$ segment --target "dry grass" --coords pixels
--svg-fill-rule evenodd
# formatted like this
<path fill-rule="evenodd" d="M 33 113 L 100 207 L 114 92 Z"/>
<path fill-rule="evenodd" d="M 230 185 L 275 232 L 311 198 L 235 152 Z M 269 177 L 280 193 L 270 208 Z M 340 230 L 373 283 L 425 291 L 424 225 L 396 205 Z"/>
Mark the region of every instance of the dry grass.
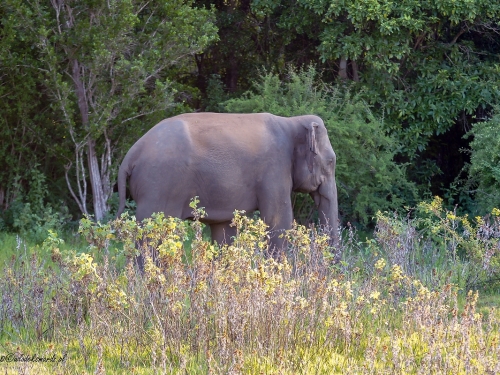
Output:
<path fill-rule="evenodd" d="M 0 362 L 0 372 L 28 374 L 119 374 L 124 373 L 147 374 L 452 374 L 500 374 L 500 314 L 492 307 L 483 314 L 477 312 L 477 292 L 468 292 L 464 306 L 460 306 L 457 285 L 445 282 L 433 288 L 412 276 L 394 259 L 381 256 L 391 241 L 375 237 L 370 246 L 378 248 L 369 256 L 354 258 L 353 248 L 359 245 L 353 233 L 344 233 L 344 261 L 335 265 L 325 235 L 299 226 L 287 233 L 292 250 L 278 260 L 263 256 L 267 235 L 264 224 L 238 214 L 235 218 L 238 234 L 235 243 L 220 250 L 202 239 L 200 222 L 192 223 L 192 242 L 186 245 L 187 224 L 158 215 L 139 228 L 132 219 L 123 218 L 109 225 L 96 225 L 84 220 L 80 230 L 93 247 L 88 253 L 66 254 L 59 251 L 60 240 L 52 233 L 44 247 L 55 263 L 51 267 L 36 256 L 16 260 L 5 268 L 0 283 L 0 355 L 35 355 L 45 358 L 64 358 L 60 363 Z M 144 275 L 139 274 L 133 265 L 134 241 L 144 237 L 143 249 L 158 249 L 159 263 L 147 259 Z M 119 269 L 109 251 L 112 241 L 123 243 L 123 253 L 130 258 L 124 268 Z M 103 260 L 97 262 L 91 254 L 99 253 Z"/>

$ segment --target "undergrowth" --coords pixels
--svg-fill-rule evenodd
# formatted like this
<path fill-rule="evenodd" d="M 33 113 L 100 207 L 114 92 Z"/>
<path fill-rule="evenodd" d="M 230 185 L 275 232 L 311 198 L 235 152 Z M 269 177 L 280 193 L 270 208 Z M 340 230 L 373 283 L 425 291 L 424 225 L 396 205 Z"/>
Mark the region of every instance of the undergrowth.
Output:
<path fill-rule="evenodd" d="M 123 374 L 208 374 L 489 374 L 500 373 L 500 313 L 492 306 L 477 310 L 478 292 L 467 288 L 494 279 L 498 260 L 498 217 L 482 218 L 472 223 L 443 209 L 438 199 L 421 207 L 420 219 L 379 213 L 378 224 L 373 240 L 360 242 L 351 227 L 343 230 L 341 244 L 342 260 L 337 263 L 327 237 L 318 229 L 296 226 L 286 234 L 290 249 L 276 258 L 265 257 L 267 234 L 264 222 L 236 212 L 233 224 L 238 228 L 234 244 L 220 249 L 203 238 L 203 225 L 197 220 L 189 224 L 176 219 L 155 215 L 138 226 L 133 217 L 125 216 L 107 224 L 96 224 L 87 219 L 81 221 L 80 232 L 90 245 L 86 252 L 64 250 L 63 241 L 52 231 L 39 252 L 21 253 L 4 267 L 0 281 L 0 369 L 8 373 L 43 374 Z M 136 243 L 139 239 L 143 254 L 155 253 L 156 262 L 147 255 L 143 275 L 135 267 Z M 109 250 L 118 243 L 122 262 Z M 193 207 L 195 217 L 200 218 L 204 211 Z M 441 269 L 431 265 L 434 261 L 442 262 Z M 484 231 L 486 226 L 492 230 L 487 237 Z M 481 268 L 484 273 L 473 276 Z"/>

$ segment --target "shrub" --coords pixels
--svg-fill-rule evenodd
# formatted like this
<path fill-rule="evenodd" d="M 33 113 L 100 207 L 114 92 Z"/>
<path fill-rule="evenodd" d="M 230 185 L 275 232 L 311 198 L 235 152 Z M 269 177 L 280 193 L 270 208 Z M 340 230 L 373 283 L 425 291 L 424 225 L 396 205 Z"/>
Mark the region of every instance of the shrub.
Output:
<path fill-rule="evenodd" d="M 500 108 L 497 107 L 491 118 L 486 121 L 474 124 L 474 125 L 468 136 L 473 138 L 470 144 L 471 148 L 471 160 L 469 168 L 469 178 L 465 187 L 467 193 L 471 193 L 475 196 L 476 214 L 483 215 L 500 206 Z"/>
<path fill-rule="evenodd" d="M 41 243 L 45 239 L 49 229 L 56 229 L 60 230 L 70 219 L 68 207 L 62 204 L 55 208 L 51 204 L 47 203 L 48 193 L 45 175 L 37 169 L 37 163 L 34 168 L 30 171 L 30 177 L 28 187 L 24 188 L 17 180 L 15 183 L 18 195 L 9 208 L 1 213 L 0 228 L 4 230 L 12 231 L 35 242 Z"/>

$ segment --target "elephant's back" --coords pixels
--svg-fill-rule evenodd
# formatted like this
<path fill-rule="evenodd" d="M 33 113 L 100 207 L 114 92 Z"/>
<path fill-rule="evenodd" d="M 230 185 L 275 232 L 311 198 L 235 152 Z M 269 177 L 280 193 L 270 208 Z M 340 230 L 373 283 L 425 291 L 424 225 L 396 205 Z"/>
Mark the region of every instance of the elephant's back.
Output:
<path fill-rule="evenodd" d="M 284 135 L 276 134 L 283 129 L 279 124 L 283 118 L 266 113 L 250 114 L 187 113 L 179 115 L 162 121 L 149 130 L 135 145 L 136 156 L 132 158 L 138 164 L 147 165 L 148 174 L 162 167 L 164 171 L 181 171 L 185 174 L 190 172 L 200 176 L 207 173 L 212 179 L 220 178 L 224 176 L 237 178 L 236 174 L 251 167 L 255 170 L 270 168 L 270 163 L 282 157 L 287 157 L 289 145 Z"/>
<path fill-rule="evenodd" d="M 273 117 L 273 115 L 263 113 L 261 114 L 230 114 L 208 113 L 193 113 L 191 114 L 185 114 L 175 117 L 183 122 L 188 133 L 188 137 L 196 153 L 200 153 L 204 155 L 210 155 L 226 159 L 238 155 L 240 160 L 246 156 L 250 157 L 254 159 L 259 155 L 265 154 L 270 144 L 269 140 L 273 138 L 270 134 L 270 121 Z"/>
<path fill-rule="evenodd" d="M 186 113 L 161 121 L 148 131 L 137 143 L 137 148 L 144 152 L 147 147 L 150 152 L 167 151 L 179 152 L 191 150 L 200 151 L 207 148 L 214 149 L 235 148 L 241 152 L 247 149 L 253 149 L 260 152 L 265 144 L 264 139 L 269 137 L 270 122 L 276 117 L 268 113 L 250 114 L 190 113 Z"/>
<path fill-rule="evenodd" d="M 159 151 L 167 149 L 171 149 L 175 150 L 182 146 L 186 147 L 186 142 L 189 141 L 188 131 L 185 123 L 179 119 L 171 118 L 162 121 L 149 130 L 137 143 L 140 148 L 146 147 L 152 150 Z"/>
<path fill-rule="evenodd" d="M 170 164 L 181 163 L 187 166 L 197 162 L 210 163 L 223 163 L 228 166 L 238 163 L 242 166 L 255 165 L 260 162 L 268 164 L 271 159 L 275 160 L 281 156 L 287 156 L 290 143 L 283 131 L 288 123 L 288 119 L 267 113 L 247 114 L 187 113 L 163 120 L 148 131 L 134 146 L 129 153 L 136 153 L 131 159 L 136 161 L 169 160 Z"/>

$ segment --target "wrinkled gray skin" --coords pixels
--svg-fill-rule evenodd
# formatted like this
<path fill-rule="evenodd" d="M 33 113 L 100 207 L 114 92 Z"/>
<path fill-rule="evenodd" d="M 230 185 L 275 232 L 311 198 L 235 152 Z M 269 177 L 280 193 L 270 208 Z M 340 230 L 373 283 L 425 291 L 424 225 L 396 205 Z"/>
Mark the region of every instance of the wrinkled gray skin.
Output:
<path fill-rule="evenodd" d="M 324 123 L 319 117 L 310 115 L 287 118 L 275 116 L 267 113 L 249 114 L 189 113 L 163 120 L 149 131 L 133 145 L 125 157 L 119 170 L 118 185 L 120 202 L 118 216 L 123 212 L 125 205 L 126 181 L 129 176 L 130 192 L 137 205 L 136 218 L 139 222 L 157 212 L 183 219 L 193 219 L 189 203 L 193 197 L 199 196 L 199 207 L 205 207 L 206 216 L 202 221 L 210 226 L 213 240 L 220 244 L 231 241 L 231 237 L 235 235 L 235 228 L 229 226 L 235 210 L 260 211 L 260 215 L 271 231 L 270 250 L 281 249 L 285 241 L 279 238 L 280 231 L 292 228 L 293 217 L 291 197 L 292 191 L 310 193 L 319 211 L 320 223 L 330 225 L 332 243 L 336 244 L 338 240 L 338 211 L 335 175 L 336 156 L 329 141 Z"/>

